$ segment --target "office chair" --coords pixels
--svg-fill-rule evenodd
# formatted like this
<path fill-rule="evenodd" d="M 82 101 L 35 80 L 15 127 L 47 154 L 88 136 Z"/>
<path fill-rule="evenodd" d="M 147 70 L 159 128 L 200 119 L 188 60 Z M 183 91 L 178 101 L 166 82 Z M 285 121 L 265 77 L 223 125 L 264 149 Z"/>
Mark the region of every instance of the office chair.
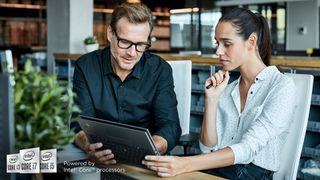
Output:
<path fill-rule="evenodd" d="M 296 179 L 299 165 L 299 162 L 303 145 L 306 132 L 306 128 L 307 126 L 310 108 L 312 94 L 313 84 L 313 76 L 305 74 L 285 74 L 293 78 L 296 86 L 296 104 L 295 111 L 293 117 L 294 118 L 289 129 L 289 132 L 285 143 L 282 149 L 281 154 L 280 168 L 279 171 L 275 172 L 273 176 L 273 180 L 287 180 L 287 179 L 291 180 Z"/>
<path fill-rule="evenodd" d="M 197 138 L 197 135 L 193 133 L 190 134 L 189 130 L 190 126 L 190 121 L 191 91 L 191 87 L 192 65 L 192 61 L 190 60 L 180 60 L 176 61 L 166 61 L 172 66 L 174 85 L 174 90 L 176 94 L 178 103 L 177 107 L 179 116 L 180 124 L 182 131 L 182 135 L 178 144 L 178 145 L 182 145 L 184 148 L 184 154 L 186 155 L 189 147 L 191 147 Z"/>

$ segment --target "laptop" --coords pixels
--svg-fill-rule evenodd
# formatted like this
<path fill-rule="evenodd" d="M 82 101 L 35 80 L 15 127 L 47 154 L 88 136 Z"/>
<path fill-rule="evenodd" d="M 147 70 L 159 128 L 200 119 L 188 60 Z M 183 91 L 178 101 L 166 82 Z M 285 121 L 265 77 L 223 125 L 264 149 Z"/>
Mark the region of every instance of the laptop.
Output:
<path fill-rule="evenodd" d="M 80 115 L 78 121 L 82 129 L 85 133 L 91 143 L 101 142 L 104 146 L 100 150 L 107 149 L 111 149 L 117 161 L 118 162 L 146 168 L 141 163 L 146 155 L 160 155 L 159 151 L 158 151 L 148 130 L 148 129 L 131 125 L 119 123 L 117 122 Z"/>

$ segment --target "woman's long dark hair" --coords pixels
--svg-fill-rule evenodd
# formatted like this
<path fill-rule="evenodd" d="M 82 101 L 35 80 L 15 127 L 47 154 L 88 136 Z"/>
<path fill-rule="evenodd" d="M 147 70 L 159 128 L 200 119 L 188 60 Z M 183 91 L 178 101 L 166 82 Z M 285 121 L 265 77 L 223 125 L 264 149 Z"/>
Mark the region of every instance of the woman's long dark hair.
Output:
<path fill-rule="evenodd" d="M 260 56 L 263 62 L 268 66 L 270 62 L 271 52 L 271 36 L 268 24 L 266 20 L 262 15 L 258 13 L 254 13 L 247 9 L 241 8 L 236 8 L 229 11 L 225 14 L 219 19 L 219 22 L 231 22 L 233 26 L 237 29 L 237 34 L 241 36 L 244 40 L 247 40 L 252 33 L 256 33 L 257 37 L 257 43 Z"/>

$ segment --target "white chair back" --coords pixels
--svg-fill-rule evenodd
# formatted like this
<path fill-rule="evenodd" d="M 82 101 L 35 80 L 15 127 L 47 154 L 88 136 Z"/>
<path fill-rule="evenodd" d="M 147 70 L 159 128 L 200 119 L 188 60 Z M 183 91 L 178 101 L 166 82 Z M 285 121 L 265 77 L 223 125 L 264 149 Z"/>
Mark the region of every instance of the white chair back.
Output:
<path fill-rule="evenodd" d="M 191 85 L 192 65 L 192 61 L 190 60 L 180 60 L 176 61 L 166 61 L 172 66 L 174 85 L 174 90 L 176 94 L 178 103 L 177 108 L 180 122 L 180 126 L 182 130 L 182 135 L 187 134 L 189 133 L 190 121 L 190 117 L 191 95 Z"/>
<path fill-rule="evenodd" d="M 309 115 L 311 101 L 313 85 L 313 76 L 305 74 L 285 74 L 293 78 L 296 88 L 296 105 L 292 123 L 289 129 L 289 133 L 281 153 L 281 159 L 280 170 L 274 173 L 273 178 L 275 180 L 295 180 L 297 176 L 298 167 L 305 136 Z"/>

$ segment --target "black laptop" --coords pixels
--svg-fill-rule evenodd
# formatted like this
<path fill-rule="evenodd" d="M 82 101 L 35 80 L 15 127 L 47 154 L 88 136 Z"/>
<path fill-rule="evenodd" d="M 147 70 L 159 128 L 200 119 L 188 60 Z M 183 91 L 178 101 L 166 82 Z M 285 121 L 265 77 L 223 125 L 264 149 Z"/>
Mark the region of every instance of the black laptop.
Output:
<path fill-rule="evenodd" d="M 144 167 L 141 163 L 146 155 L 160 155 L 153 141 L 148 129 L 144 128 L 101 119 L 91 117 L 83 116 L 79 116 L 78 121 L 82 129 L 85 133 L 89 139 L 90 143 L 94 143 L 99 142 L 103 143 L 103 147 L 100 149 L 111 149 L 118 163 L 119 162 L 137 166 Z"/>

